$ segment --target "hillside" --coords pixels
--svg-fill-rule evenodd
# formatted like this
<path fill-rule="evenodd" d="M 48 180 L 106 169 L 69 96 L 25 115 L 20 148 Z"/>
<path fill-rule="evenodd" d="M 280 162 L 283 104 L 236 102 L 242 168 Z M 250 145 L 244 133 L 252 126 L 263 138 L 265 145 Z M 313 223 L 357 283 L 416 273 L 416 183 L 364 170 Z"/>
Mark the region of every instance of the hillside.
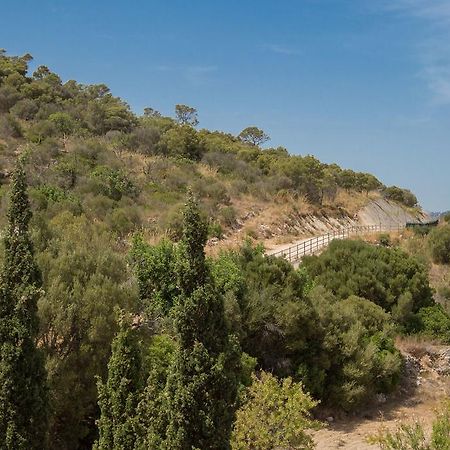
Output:
<path fill-rule="evenodd" d="M 203 129 L 197 130 L 198 118 L 196 109 L 183 105 L 176 105 L 175 118 L 163 117 L 151 108 L 146 108 L 142 116 L 135 115 L 124 101 L 112 95 L 106 85 L 82 85 L 72 80 L 64 82 L 45 66 L 40 66 L 31 74 L 27 73 L 31 56 L 9 56 L 3 51 L 0 55 L 0 172 L 3 185 L 8 185 L 8 176 L 18 153 L 28 153 L 30 167 L 29 182 L 34 207 L 48 217 L 65 210 L 84 215 L 90 220 L 103 223 L 120 238 L 138 230 L 144 232 L 149 240 L 162 235 L 179 236 L 180 217 L 179 212 L 188 186 L 192 188 L 210 222 L 210 237 L 235 236 L 235 231 L 241 230 L 239 240 L 248 235 L 258 238 L 267 238 L 271 235 L 298 235 L 308 231 L 289 223 L 308 215 L 325 216 L 338 219 L 345 216 L 352 216 L 372 197 L 382 195 L 412 207 L 418 202 L 410 192 L 393 187 L 387 188 L 372 175 L 322 163 L 310 155 L 292 156 L 282 147 L 262 149 L 261 145 L 270 138 L 258 127 L 248 127 L 238 136 Z M 267 232 L 274 225 L 279 231 Z"/>
<path fill-rule="evenodd" d="M 403 339 L 433 340 L 448 346 L 450 329 L 449 305 L 436 296 L 432 286 L 438 286 L 440 297 L 449 299 L 450 226 L 409 231 L 403 236 L 371 236 L 371 240 L 333 240 L 318 256 L 305 256 L 298 267 L 264 252 L 266 248 L 359 223 L 402 223 L 423 217 L 415 195 L 405 189 L 384 186 L 375 176 L 323 163 L 311 155 L 295 155 L 282 148 L 265 148 L 270 137 L 258 127 L 246 127 L 238 136 L 199 128 L 199 112 L 187 105 L 175 105 L 175 118 L 165 117 L 150 107 L 138 116 L 104 85 L 82 85 L 73 80 L 63 81 L 43 65 L 29 74 L 30 55 L 12 56 L 0 51 L 0 225 L 2 229 L 0 292 L 0 439 L 10 449 L 30 450 L 189 449 L 259 450 L 315 446 L 311 429 L 320 428 L 328 414 L 344 418 L 363 413 L 380 398 L 394 399 L 401 393 L 406 354 L 398 344 Z M 445 274 L 431 286 L 429 273 L 431 263 Z M 315 435 L 334 440 L 335 431 Z"/>

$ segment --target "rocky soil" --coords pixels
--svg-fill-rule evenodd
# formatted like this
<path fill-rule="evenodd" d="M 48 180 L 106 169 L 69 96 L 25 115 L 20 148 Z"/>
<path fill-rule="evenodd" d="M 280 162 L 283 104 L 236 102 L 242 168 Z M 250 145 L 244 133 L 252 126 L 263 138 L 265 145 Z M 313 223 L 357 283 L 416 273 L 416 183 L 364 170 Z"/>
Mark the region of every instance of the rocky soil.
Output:
<path fill-rule="evenodd" d="M 411 423 L 418 420 L 423 423 L 427 431 L 430 430 L 434 412 L 444 398 L 450 396 L 450 347 L 430 344 L 401 342 L 399 346 L 405 358 L 405 367 L 401 385 L 397 392 L 390 396 L 378 395 L 373 404 L 367 406 L 354 415 L 342 417 L 328 416 L 328 425 L 323 429 L 313 434 L 318 450 L 346 449 L 351 450 L 374 450 L 378 446 L 370 445 L 367 441 L 368 436 L 376 434 L 381 429 L 395 429 L 401 423 Z"/>

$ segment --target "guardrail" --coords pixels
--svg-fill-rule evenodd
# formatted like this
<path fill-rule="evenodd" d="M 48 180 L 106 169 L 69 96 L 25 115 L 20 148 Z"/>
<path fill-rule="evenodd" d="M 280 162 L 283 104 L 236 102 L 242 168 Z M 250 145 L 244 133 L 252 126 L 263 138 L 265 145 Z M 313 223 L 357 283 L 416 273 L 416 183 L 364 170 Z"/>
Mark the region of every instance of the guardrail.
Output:
<path fill-rule="evenodd" d="M 380 225 L 354 226 L 347 227 L 324 235 L 311 238 L 282 250 L 268 254 L 271 256 L 286 258 L 289 262 L 294 263 L 300 261 L 305 256 L 312 255 L 327 246 L 333 239 L 345 239 L 354 236 L 373 233 L 373 232 L 394 231 L 399 231 L 406 227 L 404 224 L 388 225 L 389 226 L 378 224 Z"/>

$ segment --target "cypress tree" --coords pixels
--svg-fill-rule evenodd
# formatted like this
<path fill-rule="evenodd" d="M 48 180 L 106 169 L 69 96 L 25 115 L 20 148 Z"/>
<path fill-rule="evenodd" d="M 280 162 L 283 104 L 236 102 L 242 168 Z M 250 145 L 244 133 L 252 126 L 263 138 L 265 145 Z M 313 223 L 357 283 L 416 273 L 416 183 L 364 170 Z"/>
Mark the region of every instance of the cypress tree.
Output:
<path fill-rule="evenodd" d="M 225 321 L 223 299 L 219 294 L 210 275 L 204 252 L 207 236 L 206 223 L 202 220 L 198 206 L 191 193 L 184 211 L 183 236 L 179 246 L 177 277 L 181 294 L 173 311 L 175 331 L 179 345 L 168 378 L 166 387 L 168 424 L 165 439 L 165 447 L 172 450 L 211 449 L 228 449 L 229 445 L 231 426 L 234 418 L 240 362 L 240 349 L 236 339 L 229 335 Z"/>
<path fill-rule="evenodd" d="M 37 302 L 41 293 L 41 275 L 34 259 L 34 252 L 29 233 L 29 225 L 31 213 L 27 192 L 26 179 L 22 161 L 20 159 L 12 178 L 9 209 L 7 214 L 8 222 L 4 243 L 5 255 L 4 264 L 1 275 L 0 296 L 0 448 L 17 450 L 44 449 L 47 445 L 48 413 L 48 396 L 43 355 L 36 345 L 38 329 Z"/>
<path fill-rule="evenodd" d="M 112 352 L 108 367 L 108 377 L 106 383 L 98 381 L 98 399 L 101 415 L 97 423 L 99 431 L 99 438 L 94 448 L 98 450 L 127 450 L 135 448 L 136 438 L 136 411 L 140 386 L 141 370 L 141 361 L 140 350 L 135 331 L 131 327 L 129 321 L 123 315 L 119 320 L 119 330 L 112 344 Z"/>

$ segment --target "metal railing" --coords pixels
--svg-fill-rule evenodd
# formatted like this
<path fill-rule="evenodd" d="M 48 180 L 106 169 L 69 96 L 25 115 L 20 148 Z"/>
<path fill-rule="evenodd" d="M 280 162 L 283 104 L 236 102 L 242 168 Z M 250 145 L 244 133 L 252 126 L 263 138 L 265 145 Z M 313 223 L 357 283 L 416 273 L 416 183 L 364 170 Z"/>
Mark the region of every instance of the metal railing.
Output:
<path fill-rule="evenodd" d="M 298 262 L 305 256 L 312 255 L 324 248 L 333 240 L 338 239 L 345 239 L 354 236 L 386 231 L 399 231 L 406 227 L 401 223 L 393 225 L 371 225 L 351 226 L 319 236 L 311 238 L 282 250 L 268 254 L 268 256 L 283 257 L 292 263 Z"/>

